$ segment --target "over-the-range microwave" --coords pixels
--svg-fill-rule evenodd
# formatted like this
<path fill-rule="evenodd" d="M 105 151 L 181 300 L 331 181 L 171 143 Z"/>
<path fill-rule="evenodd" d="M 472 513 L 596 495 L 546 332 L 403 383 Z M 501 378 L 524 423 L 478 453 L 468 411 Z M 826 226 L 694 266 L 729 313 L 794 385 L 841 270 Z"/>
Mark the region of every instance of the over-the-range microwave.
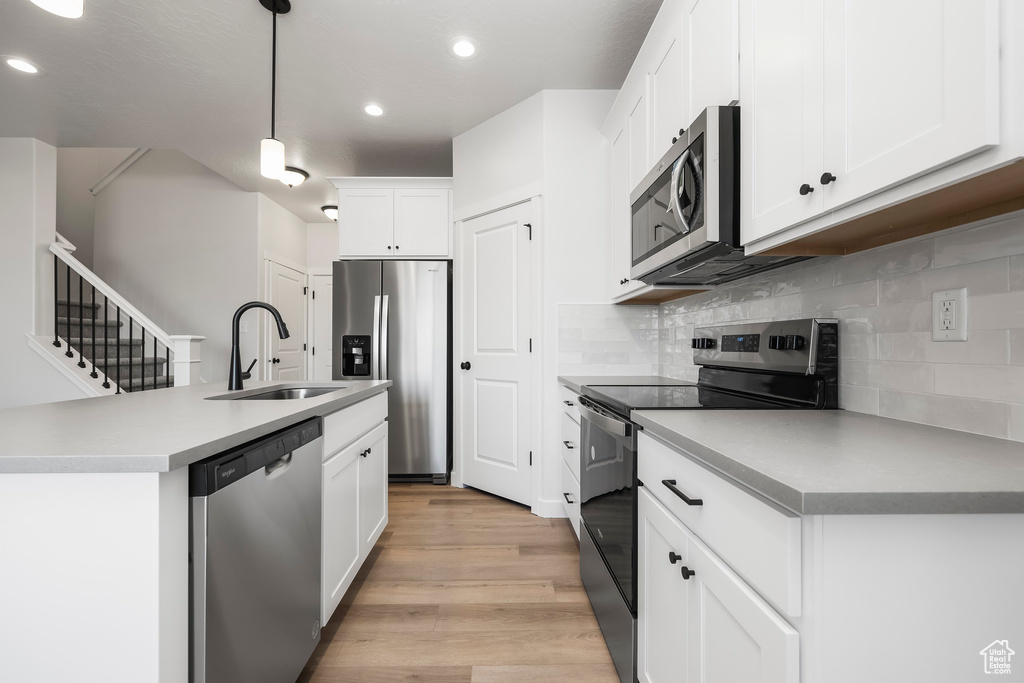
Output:
<path fill-rule="evenodd" d="M 741 246 L 740 227 L 740 134 L 740 110 L 738 106 L 713 106 L 704 110 L 631 194 L 632 221 L 630 278 L 650 284 L 685 285 L 712 285 L 719 284 L 806 258 L 787 256 L 747 256 Z"/>

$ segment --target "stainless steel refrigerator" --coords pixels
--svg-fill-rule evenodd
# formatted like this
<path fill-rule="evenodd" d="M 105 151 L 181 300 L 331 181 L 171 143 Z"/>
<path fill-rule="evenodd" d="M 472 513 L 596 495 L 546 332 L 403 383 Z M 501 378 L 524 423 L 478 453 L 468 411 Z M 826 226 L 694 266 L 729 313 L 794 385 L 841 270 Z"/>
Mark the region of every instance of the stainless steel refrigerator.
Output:
<path fill-rule="evenodd" d="M 451 340 L 452 270 L 450 261 L 366 261 L 342 260 L 333 264 L 333 379 L 390 379 L 394 383 L 389 392 L 389 477 L 393 480 L 447 482 L 451 469 Z"/>

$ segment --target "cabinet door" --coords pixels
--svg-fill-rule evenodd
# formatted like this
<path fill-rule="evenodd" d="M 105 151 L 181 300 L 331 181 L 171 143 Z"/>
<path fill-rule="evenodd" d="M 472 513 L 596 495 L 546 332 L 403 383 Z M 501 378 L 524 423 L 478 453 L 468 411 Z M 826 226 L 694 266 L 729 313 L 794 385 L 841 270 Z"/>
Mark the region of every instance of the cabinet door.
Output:
<path fill-rule="evenodd" d="M 629 129 L 624 124 L 611 141 L 611 195 L 610 207 L 611 215 L 609 223 L 612 232 L 610 241 L 611 249 L 611 298 L 628 294 L 644 286 L 643 282 L 629 279 L 631 263 L 631 252 L 632 246 L 630 193 L 632 188 L 630 181 L 630 162 Z"/>
<path fill-rule="evenodd" d="M 671 32 L 671 41 L 650 74 L 651 134 L 651 164 L 660 159 L 672 145 L 672 138 L 679 136 L 679 130 L 686 127 L 690 122 L 684 117 L 682 35 L 681 15 L 677 14 L 669 18 L 675 25 L 675 30 Z"/>
<path fill-rule="evenodd" d="M 339 212 L 338 219 L 340 247 L 339 255 L 343 257 L 356 256 L 387 256 L 392 254 L 394 219 L 394 192 L 389 189 L 339 189 Z"/>
<path fill-rule="evenodd" d="M 321 623 L 326 624 L 352 582 L 360 566 L 360 544 L 358 510 L 358 475 L 359 465 L 358 448 L 361 444 L 357 442 L 341 451 L 323 464 L 322 495 L 322 566 Z"/>
<path fill-rule="evenodd" d="M 564 462 L 561 469 L 562 474 L 561 478 L 562 484 L 563 508 L 578 541 L 580 534 L 580 511 L 579 502 L 580 486 L 578 480 Z"/>
<path fill-rule="evenodd" d="M 699 540 L 687 533 L 689 537 L 687 565 L 695 574 L 688 579 L 689 587 L 687 642 L 689 674 L 689 683 L 735 683 L 739 681 L 758 681 L 762 683 L 799 683 L 799 634 Z"/>
<path fill-rule="evenodd" d="M 649 156 L 648 101 L 646 92 L 647 86 L 645 77 L 641 91 L 636 96 L 628 110 L 627 121 L 629 160 L 629 188 L 627 192 L 627 197 L 646 175 L 650 169 L 651 160 Z"/>
<path fill-rule="evenodd" d="M 394 255 L 401 257 L 418 257 L 422 256 L 447 258 L 449 254 L 450 221 L 449 214 L 449 189 L 395 189 L 394 194 Z"/>
<path fill-rule="evenodd" d="M 638 595 L 637 678 L 643 683 L 686 683 L 688 674 L 687 657 L 688 599 L 690 583 L 682 577 L 681 568 L 687 564 L 687 538 L 680 524 L 642 487 L 639 491 Z"/>
<path fill-rule="evenodd" d="M 682 126 L 687 126 L 708 106 L 726 106 L 739 102 L 739 0 L 688 0 L 684 12 L 685 40 L 684 69 L 686 112 Z"/>
<path fill-rule="evenodd" d="M 386 526 L 388 517 L 387 501 L 388 471 L 388 447 L 387 424 L 385 423 L 373 430 L 360 444 L 367 444 L 359 449 L 357 456 L 359 463 L 359 526 L 359 541 L 362 556 L 366 557 Z"/>
<path fill-rule="evenodd" d="M 822 192 L 818 182 L 821 171 L 822 149 L 822 129 L 821 4 L 812 0 L 741 0 L 741 42 L 744 58 L 741 64 L 741 232 L 744 245 L 821 214 L 823 208 Z M 803 184 L 811 191 L 800 194 Z"/>
<path fill-rule="evenodd" d="M 826 0 L 824 19 L 825 62 L 824 97 L 824 157 L 822 170 L 837 178 L 820 189 L 828 211 L 983 150 L 999 142 L 998 127 L 999 45 L 997 0 Z"/>

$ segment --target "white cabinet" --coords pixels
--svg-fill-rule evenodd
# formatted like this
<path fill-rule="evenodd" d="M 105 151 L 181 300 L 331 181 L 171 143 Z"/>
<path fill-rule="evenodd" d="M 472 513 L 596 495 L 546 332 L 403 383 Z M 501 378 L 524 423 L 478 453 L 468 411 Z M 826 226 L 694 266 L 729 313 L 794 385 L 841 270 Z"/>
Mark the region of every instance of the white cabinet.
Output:
<path fill-rule="evenodd" d="M 675 13 L 668 19 L 676 24 L 676 30 L 669 32 L 668 42 L 649 76 L 650 98 L 651 109 L 650 118 L 650 165 L 660 159 L 673 144 L 673 139 L 678 137 L 681 129 L 686 127 L 689 122 L 685 117 L 684 106 L 682 28 L 679 24 L 680 16 Z"/>
<path fill-rule="evenodd" d="M 627 193 L 627 197 L 646 175 L 650 169 L 651 158 L 650 151 L 647 90 L 645 77 L 642 85 L 631 100 L 626 119 L 626 129 L 628 137 L 629 171 L 629 189 Z"/>
<path fill-rule="evenodd" d="M 639 541 L 638 678 L 646 683 L 734 683 L 738 681 L 760 681 L 764 683 L 797 683 L 799 679 L 799 634 L 645 489 L 641 488 L 639 494 Z"/>
<path fill-rule="evenodd" d="M 449 258 L 451 251 L 451 179 L 439 178 L 329 178 L 338 189 L 338 205 L 339 253 L 341 257 L 406 258 Z"/>
<path fill-rule="evenodd" d="M 726 106 L 739 102 L 739 0 L 687 0 L 683 13 L 683 66 L 684 90 L 682 100 L 685 105 L 682 126 L 687 126 L 708 106 Z"/>
<path fill-rule="evenodd" d="M 632 215 L 630 201 L 630 147 L 628 130 L 624 121 L 610 139 L 610 174 L 610 187 L 611 195 L 609 203 L 610 210 L 611 250 L 611 284 L 610 299 L 625 295 L 644 287 L 644 282 L 630 279 L 631 257 L 631 227 Z"/>
<path fill-rule="evenodd" d="M 989 0 L 740 0 L 742 60 L 741 95 L 741 206 L 744 244 L 748 244 L 979 152 L 999 142 L 999 41 L 998 0 Z"/>
<path fill-rule="evenodd" d="M 322 490 L 321 625 L 328 622 L 387 523 L 387 394 L 381 393 L 324 418 L 324 461 L 322 467 Z"/>
<path fill-rule="evenodd" d="M 561 479 L 562 485 L 562 502 L 565 513 L 578 539 L 580 534 L 579 477 L 579 454 L 581 430 L 578 403 L 578 395 L 566 387 L 562 386 L 559 393 L 562 404 L 561 423 L 561 442 L 558 447 L 562 455 Z"/>

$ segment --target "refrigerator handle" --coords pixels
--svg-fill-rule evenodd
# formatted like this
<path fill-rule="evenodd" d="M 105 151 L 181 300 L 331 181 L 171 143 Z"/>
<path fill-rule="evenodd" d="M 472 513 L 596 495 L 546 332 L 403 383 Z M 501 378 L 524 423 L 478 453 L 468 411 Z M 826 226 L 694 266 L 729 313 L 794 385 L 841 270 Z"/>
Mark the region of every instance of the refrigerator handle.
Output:
<path fill-rule="evenodd" d="M 373 324 L 371 331 L 371 379 L 376 380 L 380 379 L 380 346 L 381 296 L 374 296 Z"/>
<path fill-rule="evenodd" d="M 386 380 L 389 379 L 388 357 L 388 339 L 389 317 L 389 295 L 383 295 L 380 331 L 380 354 L 381 366 L 380 379 Z"/>

